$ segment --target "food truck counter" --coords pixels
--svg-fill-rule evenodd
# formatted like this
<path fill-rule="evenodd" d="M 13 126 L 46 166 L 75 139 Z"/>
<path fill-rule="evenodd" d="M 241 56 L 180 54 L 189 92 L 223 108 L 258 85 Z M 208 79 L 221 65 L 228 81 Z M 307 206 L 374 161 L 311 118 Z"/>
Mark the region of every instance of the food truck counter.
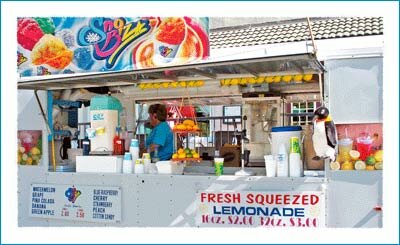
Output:
<path fill-rule="evenodd" d="M 29 166 L 19 166 L 19 225 L 26 226 L 102 226 L 173 227 L 230 226 L 234 227 L 253 226 L 351 227 L 381 227 L 381 201 L 382 180 L 381 171 L 376 171 L 327 173 L 326 177 L 270 178 L 263 176 L 252 176 L 248 177 L 229 175 L 216 176 L 206 175 L 167 175 L 104 173 L 69 173 L 47 172 L 45 168 L 33 168 Z"/>

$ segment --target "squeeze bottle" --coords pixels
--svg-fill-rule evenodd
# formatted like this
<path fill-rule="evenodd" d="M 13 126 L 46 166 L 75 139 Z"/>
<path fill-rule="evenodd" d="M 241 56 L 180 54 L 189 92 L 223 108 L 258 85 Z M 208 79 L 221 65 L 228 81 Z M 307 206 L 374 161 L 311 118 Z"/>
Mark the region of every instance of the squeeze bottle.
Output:
<path fill-rule="evenodd" d="M 299 138 L 297 137 L 291 137 L 290 141 L 290 145 L 289 164 L 289 173 L 290 177 L 302 177 L 303 173 L 302 161 L 300 151 Z"/>

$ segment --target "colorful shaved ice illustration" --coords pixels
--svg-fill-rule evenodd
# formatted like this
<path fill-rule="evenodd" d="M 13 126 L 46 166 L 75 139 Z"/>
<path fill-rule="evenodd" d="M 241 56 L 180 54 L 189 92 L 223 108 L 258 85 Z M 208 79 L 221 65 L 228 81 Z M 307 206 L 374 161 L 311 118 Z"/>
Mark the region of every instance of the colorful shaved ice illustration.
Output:
<path fill-rule="evenodd" d="M 32 50 L 37 42 L 42 38 L 44 34 L 38 23 L 33 19 L 29 18 L 20 18 L 19 20 L 18 18 L 17 33 L 17 40 L 20 45 L 24 48 L 30 50 Z"/>
<path fill-rule="evenodd" d="M 63 69 L 71 63 L 73 56 L 73 51 L 69 50 L 62 40 L 49 34 L 45 34 L 34 47 L 31 53 L 32 64 L 39 65 L 46 64 L 54 68 L 59 69 Z"/>
<path fill-rule="evenodd" d="M 42 31 L 46 34 L 54 34 L 55 32 L 55 27 L 52 19 L 51 18 L 37 17 L 32 18 L 38 23 Z"/>
<path fill-rule="evenodd" d="M 181 44 L 185 37 L 186 30 L 185 26 L 186 28 L 185 22 L 183 18 L 169 17 L 171 18 L 166 18 L 161 24 L 156 34 L 156 39 L 161 42 L 165 42 L 164 43 L 177 45 Z"/>

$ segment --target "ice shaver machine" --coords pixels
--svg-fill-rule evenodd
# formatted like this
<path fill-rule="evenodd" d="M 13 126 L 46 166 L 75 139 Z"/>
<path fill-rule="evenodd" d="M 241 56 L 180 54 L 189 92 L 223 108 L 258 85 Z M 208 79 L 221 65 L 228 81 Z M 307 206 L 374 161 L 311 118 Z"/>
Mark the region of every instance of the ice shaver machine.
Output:
<path fill-rule="evenodd" d="M 109 95 L 97 95 L 91 98 L 90 105 L 90 128 L 87 129 L 87 133 L 90 140 L 90 154 L 102 154 L 100 155 L 108 154 L 112 154 L 113 150 L 113 140 L 116 133 L 116 127 L 118 127 L 120 123 L 120 113 L 122 110 L 122 105 L 118 99 Z"/>

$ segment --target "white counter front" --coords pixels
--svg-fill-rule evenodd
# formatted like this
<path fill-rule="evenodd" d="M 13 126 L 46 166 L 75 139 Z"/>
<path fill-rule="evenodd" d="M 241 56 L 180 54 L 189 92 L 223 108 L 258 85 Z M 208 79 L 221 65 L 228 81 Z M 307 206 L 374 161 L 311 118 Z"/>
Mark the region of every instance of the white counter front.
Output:
<path fill-rule="evenodd" d="M 254 226 L 301 226 L 314 227 L 318 226 L 337 227 L 382 227 L 382 213 L 374 207 L 381 205 L 382 175 L 381 171 L 342 171 L 330 174 L 326 178 L 316 177 L 290 178 L 268 178 L 264 176 L 240 177 L 231 175 L 219 176 L 183 175 L 141 175 L 129 174 L 59 173 L 47 172 L 44 167 L 19 166 L 19 207 L 19 226 L 86 226 L 155 227 Z M 44 199 L 43 203 L 38 200 L 34 203 L 42 205 L 32 207 L 32 195 L 38 195 Z M 54 193 L 44 191 L 41 195 L 38 188 L 33 191 L 33 187 L 55 188 Z M 225 193 L 239 193 L 240 201 L 234 201 Z M 34 207 L 42 210 L 47 216 L 31 214 Z M 73 197 L 71 190 L 80 195 L 72 202 Z M 104 217 L 114 217 L 109 221 Z M 69 217 L 64 217 L 67 210 Z"/>

